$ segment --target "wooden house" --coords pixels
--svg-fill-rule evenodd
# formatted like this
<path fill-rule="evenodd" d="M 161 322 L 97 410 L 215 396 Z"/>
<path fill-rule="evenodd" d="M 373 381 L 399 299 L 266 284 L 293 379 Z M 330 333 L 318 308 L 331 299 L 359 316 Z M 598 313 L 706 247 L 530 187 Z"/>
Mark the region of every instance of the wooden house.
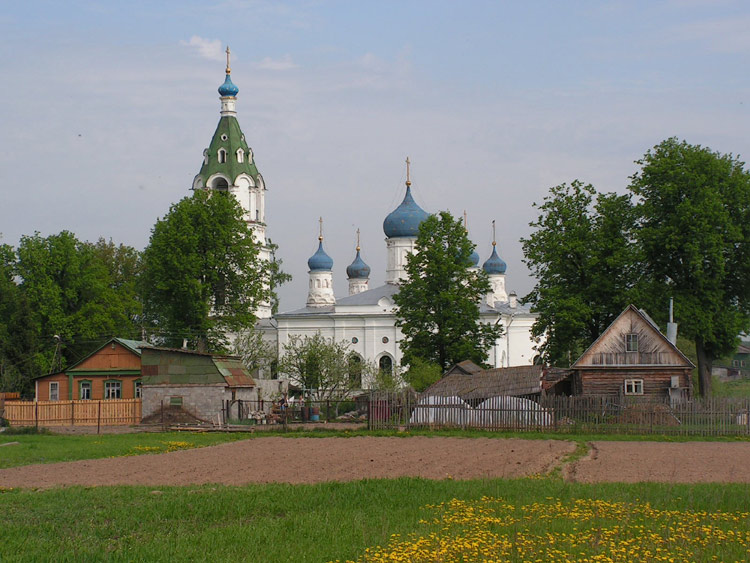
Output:
<path fill-rule="evenodd" d="M 629 396 L 659 399 L 684 400 L 692 395 L 691 373 L 695 366 L 680 350 L 663 335 L 653 321 L 642 311 L 631 305 L 618 316 L 604 332 L 581 356 L 573 365 L 573 394 L 578 395 L 608 395 Z"/>
<path fill-rule="evenodd" d="M 117 338 L 113 338 L 83 359 L 61 372 L 37 377 L 35 381 L 35 396 L 37 401 L 54 401 L 141 398 L 141 353 L 140 346 L 148 346 L 146 342 Z"/>

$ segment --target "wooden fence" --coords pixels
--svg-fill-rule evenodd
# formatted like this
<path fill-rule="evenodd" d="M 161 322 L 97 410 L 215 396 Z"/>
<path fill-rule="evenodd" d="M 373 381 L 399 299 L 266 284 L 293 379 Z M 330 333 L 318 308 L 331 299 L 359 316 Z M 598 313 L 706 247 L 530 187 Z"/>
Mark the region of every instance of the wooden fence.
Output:
<path fill-rule="evenodd" d="M 370 396 L 368 411 L 368 428 L 373 429 L 402 428 L 454 428 L 515 431 L 538 431 L 562 433 L 643 434 L 704 436 L 750 435 L 750 398 L 717 398 L 686 401 L 672 404 L 667 401 L 644 400 L 632 397 L 600 396 L 592 397 L 575 397 L 555 396 L 527 398 L 501 396 L 484 399 L 465 401 L 457 397 L 417 396 L 400 393 L 372 392 Z"/>
<path fill-rule="evenodd" d="M 67 426 L 71 425 L 88 426 L 106 426 L 138 424 L 141 420 L 141 399 L 113 399 L 109 400 L 38 401 L 5 401 L 4 417 L 14 426 Z"/>

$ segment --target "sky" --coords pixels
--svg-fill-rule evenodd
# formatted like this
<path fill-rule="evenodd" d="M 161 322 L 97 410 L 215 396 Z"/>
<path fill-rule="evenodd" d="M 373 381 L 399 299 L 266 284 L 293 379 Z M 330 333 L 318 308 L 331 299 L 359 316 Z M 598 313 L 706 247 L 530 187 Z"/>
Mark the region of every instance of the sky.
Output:
<path fill-rule="evenodd" d="M 641 155 L 669 136 L 747 158 L 750 146 L 750 3 L 730 0 L 634 1 L 325 1 L 202 0 L 105 2 L 89 0 L 2 2 L 0 17 L 0 242 L 16 245 L 22 236 L 71 230 L 82 240 L 108 239 L 143 249 L 155 222 L 189 192 L 219 118 L 218 86 L 224 81 L 225 45 L 232 47 L 232 79 L 240 90 L 237 101 L 238 119 L 265 181 L 268 233 L 293 280 L 280 289 L 282 311 L 304 306 L 307 290 L 307 259 L 317 248 L 318 217 L 322 216 L 326 250 L 334 260 L 334 288 L 338 298 L 347 295 L 346 267 L 354 258 L 357 228 L 362 232 L 362 258 L 372 267 L 371 288 L 385 280 L 385 247 L 382 221 L 403 199 L 407 155 L 410 159 L 414 198 L 427 211 L 467 212 L 470 235 L 483 261 L 491 254 L 491 221 L 496 220 L 499 253 L 508 265 L 506 287 L 524 296 L 535 284 L 523 262 L 522 243 L 549 188 L 578 178 L 602 191 L 624 193 Z"/>

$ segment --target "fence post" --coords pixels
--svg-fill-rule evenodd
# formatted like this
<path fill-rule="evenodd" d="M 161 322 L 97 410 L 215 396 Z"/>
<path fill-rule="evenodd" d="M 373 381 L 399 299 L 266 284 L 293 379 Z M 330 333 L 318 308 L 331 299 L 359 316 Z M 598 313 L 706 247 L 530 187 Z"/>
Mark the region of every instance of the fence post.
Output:
<path fill-rule="evenodd" d="M 98 408 L 97 427 L 97 434 L 100 434 L 101 416 L 101 400 L 99 400 L 98 403 Z"/>
<path fill-rule="evenodd" d="M 326 422 L 330 422 L 330 400 L 329 398 L 326 402 Z"/>
<path fill-rule="evenodd" d="M 71 400 L 70 404 L 71 408 L 71 426 L 74 426 L 75 424 L 75 420 L 74 407 L 75 405 L 74 400 Z"/>
<path fill-rule="evenodd" d="M 38 408 L 39 406 L 38 401 L 35 401 L 35 426 L 38 430 L 39 423 L 38 416 Z"/>

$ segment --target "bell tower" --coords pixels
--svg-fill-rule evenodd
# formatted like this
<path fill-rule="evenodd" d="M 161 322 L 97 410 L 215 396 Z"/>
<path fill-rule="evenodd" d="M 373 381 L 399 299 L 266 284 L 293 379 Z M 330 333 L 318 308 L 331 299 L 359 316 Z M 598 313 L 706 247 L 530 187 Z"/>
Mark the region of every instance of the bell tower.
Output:
<path fill-rule="evenodd" d="M 252 231 L 254 239 L 260 246 L 259 254 L 261 259 L 268 262 L 272 258 L 266 236 L 265 203 L 266 186 L 254 160 L 254 155 L 245 138 L 236 116 L 236 102 L 239 89 L 231 80 L 230 50 L 227 46 L 226 53 L 227 60 L 224 81 L 218 89 L 220 97 L 220 119 L 208 148 L 203 151 L 203 162 L 199 173 L 195 176 L 192 188 L 217 190 L 230 193 L 236 198 L 243 210 L 244 219 Z M 259 319 L 272 317 L 271 303 L 261 303 L 255 313 Z"/>

